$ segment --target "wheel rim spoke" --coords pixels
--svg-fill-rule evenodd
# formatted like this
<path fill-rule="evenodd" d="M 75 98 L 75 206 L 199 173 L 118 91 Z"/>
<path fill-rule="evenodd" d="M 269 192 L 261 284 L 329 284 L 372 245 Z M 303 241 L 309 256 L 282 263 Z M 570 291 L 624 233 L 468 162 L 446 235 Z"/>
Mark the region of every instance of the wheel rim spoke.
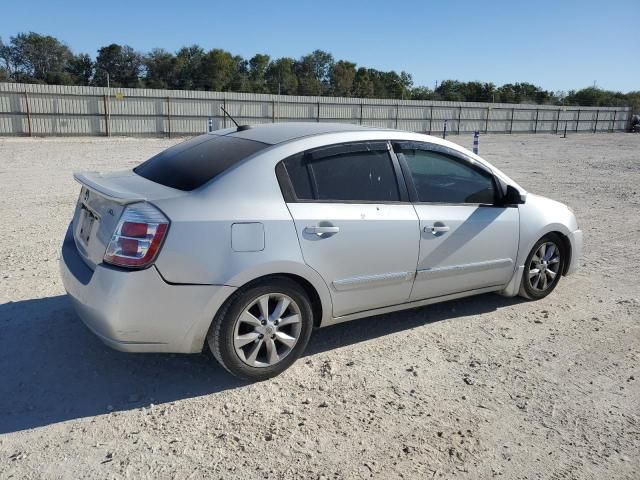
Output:
<path fill-rule="evenodd" d="M 546 244 L 542 244 L 540 247 L 538 254 L 541 259 L 544 259 L 546 252 Z"/>
<path fill-rule="evenodd" d="M 252 314 L 246 310 L 242 313 L 242 314 L 239 320 L 244 323 L 254 326 L 260 326 L 261 324 L 260 320 L 258 319 Z"/>
<path fill-rule="evenodd" d="M 540 270 L 536 268 L 537 269 L 530 269 L 529 274 L 530 278 L 532 278 L 540 274 Z"/>
<path fill-rule="evenodd" d="M 548 249 L 547 249 L 545 254 L 544 259 L 548 261 L 553 255 L 555 251 L 555 245 L 551 244 Z"/>
<path fill-rule="evenodd" d="M 273 320 L 280 319 L 287 309 L 290 303 L 290 302 L 287 298 L 283 297 L 281 297 L 278 301 L 278 302 L 273 312 L 271 313 L 270 318 Z"/>
<path fill-rule="evenodd" d="M 256 359 L 259 352 L 264 342 L 261 338 L 254 346 L 253 346 L 250 352 L 248 357 L 246 357 L 247 363 L 253 365 L 256 363 Z"/>
<path fill-rule="evenodd" d="M 300 322 L 300 315 L 296 314 L 286 317 L 281 319 L 279 325 L 281 327 L 288 325 L 294 324 Z"/>
<path fill-rule="evenodd" d="M 259 332 L 250 332 L 250 333 L 234 336 L 234 344 L 236 348 L 240 348 L 252 342 L 256 341 L 259 337 Z"/>
<path fill-rule="evenodd" d="M 552 281 L 556 276 L 556 272 L 552 272 L 554 271 L 548 269 L 546 272 L 546 273 L 550 278 Z"/>
<path fill-rule="evenodd" d="M 535 278 L 533 284 L 532 282 L 532 286 L 535 288 L 538 288 L 538 285 L 540 281 L 540 275 L 537 275 Z"/>
<path fill-rule="evenodd" d="M 268 306 L 269 302 L 269 296 L 265 295 L 258 300 L 258 305 L 262 320 L 265 320 L 269 318 L 269 310 Z"/>
<path fill-rule="evenodd" d="M 276 338 L 281 342 L 290 348 L 294 348 L 293 347 L 296 343 L 296 338 L 293 337 L 283 332 L 277 332 L 276 334 Z"/>
<path fill-rule="evenodd" d="M 267 361 L 271 366 L 279 361 L 279 357 L 275 343 L 273 339 L 269 338 L 265 342 L 267 354 Z"/>

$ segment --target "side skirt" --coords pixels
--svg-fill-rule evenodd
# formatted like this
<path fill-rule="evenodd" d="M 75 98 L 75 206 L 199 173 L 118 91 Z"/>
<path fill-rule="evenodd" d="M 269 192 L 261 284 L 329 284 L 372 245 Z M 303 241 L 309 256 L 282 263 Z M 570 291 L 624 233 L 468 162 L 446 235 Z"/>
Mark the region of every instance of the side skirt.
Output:
<path fill-rule="evenodd" d="M 367 317 L 420 307 L 428 305 L 480 294 L 499 291 L 503 289 L 504 285 L 498 285 L 487 287 L 435 297 L 427 299 L 374 309 L 333 318 L 329 321 L 321 323 L 320 328 L 340 323 Z"/>

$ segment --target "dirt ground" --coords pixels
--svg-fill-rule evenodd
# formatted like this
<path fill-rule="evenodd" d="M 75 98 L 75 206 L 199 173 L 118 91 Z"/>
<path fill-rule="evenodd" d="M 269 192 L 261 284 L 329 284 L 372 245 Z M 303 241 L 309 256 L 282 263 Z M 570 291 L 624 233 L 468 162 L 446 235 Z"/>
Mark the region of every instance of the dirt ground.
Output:
<path fill-rule="evenodd" d="M 0 478 L 269 478 L 384 479 L 407 478 L 638 479 L 640 461 L 640 134 L 581 134 L 564 139 L 551 135 L 497 135 L 481 137 L 481 154 L 529 190 L 565 202 L 574 208 L 586 242 L 580 271 L 562 280 L 552 296 L 534 303 L 492 294 L 348 323 L 316 331 L 305 356 L 280 377 L 257 385 L 237 382 L 207 356 L 123 354 L 106 348 L 84 327 L 65 298 L 58 272 L 59 248 L 79 191 L 70 174 L 77 170 L 111 170 L 129 167 L 178 141 L 153 139 L 0 139 Z M 472 136 L 451 138 L 470 148 Z"/>

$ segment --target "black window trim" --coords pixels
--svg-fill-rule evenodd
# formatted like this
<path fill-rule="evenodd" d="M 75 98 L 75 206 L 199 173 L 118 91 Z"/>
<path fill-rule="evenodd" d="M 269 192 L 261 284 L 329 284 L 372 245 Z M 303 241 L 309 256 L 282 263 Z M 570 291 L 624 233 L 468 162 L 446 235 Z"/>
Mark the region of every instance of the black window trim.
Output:
<path fill-rule="evenodd" d="M 491 169 L 458 151 L 446 146 L 424 142 L 409 140 L 391 140 L 392 149 L 393 155 L 397 160 L 401 167 L 408 190 L 410 198 L 412 203 L 419 205 L 458 206 L 472 206 L 498 208 L 504 208 L 505 206 L 501 201 L 503 194 L 501 186 Z M 430 151 L 441 154 L 461 164 L 490 177 L 494 186 L 495 198 L 493 203 L 432 202 L 428 202 L 420 201 L 416 187 L 409 167 L 404 156 L 396 154 L 396 145 L 403 148 Z"/>
<path fill-rule="evenodd" d="M 314 203 L 337 204 L 375 204 L 404 205 L 412 203 L 407 187 L 406 180 L 397 157 L 393 151 L 391 144 L 388 140 L 359 140 L 351 142 L 342 142 L 335 144 L 318 147 L 290 155 L 277 163 L 276 168 L 276 176 L 286 203 Z M 303 158 L 309 157 L 307 161 L 312 162 L 324 158 L 345 153 L 362 152 L 365 151 L 385 151 L 391 161 L 399 194 L 400 200 L 388 201 L 358 200 L 310 199 L 302 199 L 298 198 L 293 187 L 292 182 L 285 165 L 285 161 L 292 157 L 303 154 Z M 317 188 L 312 178 L 311 181 L 312 194 L 317 198 Z M 310 175 L 313 175 L 313 169 L 309 169 Z"/>

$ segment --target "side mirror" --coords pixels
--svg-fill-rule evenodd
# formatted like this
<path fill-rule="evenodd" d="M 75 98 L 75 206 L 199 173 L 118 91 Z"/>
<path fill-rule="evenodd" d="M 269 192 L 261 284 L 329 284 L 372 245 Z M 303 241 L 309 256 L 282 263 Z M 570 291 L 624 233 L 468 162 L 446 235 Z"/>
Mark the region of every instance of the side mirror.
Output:
<path fill-rule="evenodd" d="M 525 204 L 526 197 L 522 195 L 516 188 L 510 185 L 507 185 L 505 194 L 502 198 L 502 203 L 508 205 L 521 204 Z"/>

